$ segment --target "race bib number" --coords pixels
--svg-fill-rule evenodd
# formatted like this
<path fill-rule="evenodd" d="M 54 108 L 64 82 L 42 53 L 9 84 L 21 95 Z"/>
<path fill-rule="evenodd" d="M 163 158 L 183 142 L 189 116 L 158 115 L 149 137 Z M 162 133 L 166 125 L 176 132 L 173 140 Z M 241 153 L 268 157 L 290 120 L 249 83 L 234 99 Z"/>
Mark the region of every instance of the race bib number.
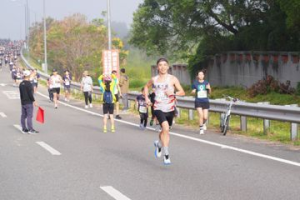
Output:
<path fill-rule="evenodd" d="M 197 98 L 207 98 L 207 91 L 205 90 L 200 90 L 202 91 L 198 91 L 197 94 Z"/>
<path fill-rule="evenodd" d="M 157 101 L 161 101 L 168 100 L 168 96 L 166 95 L 164 91 L 160 91 L 162 92 L 157 93 L 155 97 Z"/>
<path fill-rule="evenodd" d="M 144 106 L 140 106 L 139 108 L 139 112 L 142 113 L 147 113 L 147 107 Z"/>
<path fill-rule="evenodd" d="M 70 83 L 67 79 L 65 82 L 65 85 L 70 85 Z"/>

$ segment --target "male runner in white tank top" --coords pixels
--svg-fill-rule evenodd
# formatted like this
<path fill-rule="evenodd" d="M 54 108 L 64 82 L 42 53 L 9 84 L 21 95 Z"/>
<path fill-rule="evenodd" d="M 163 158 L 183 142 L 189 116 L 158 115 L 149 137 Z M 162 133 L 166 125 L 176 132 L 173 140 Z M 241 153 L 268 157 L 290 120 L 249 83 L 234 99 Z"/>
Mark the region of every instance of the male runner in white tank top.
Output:
<path fill-rule="evenodd" d="M 179 81 L 175 76 L 168 74 L 169 66 L 168 60 L 164 58 L 160 58 L 157 62 L 157 66 L 159 74 L 151 79 L 144 88 L 145 94 L 149 93 L 149 88 L 154 87 L 155 91 L 154 114 L 161 125 L 162 129 L 159 135 L 159 140 L 154 142 L 155 148 L 155 157 L 161 157 L 162 149 L 164 149 L 164 164 L 167 165 L 171 164 L 169 152 L 168 148 L 170 139 L 169 132 L 169 128 L 172 124 L 175 112 L 174 113 L 175 107 L 175 96 L 184 96 L 185 93 Z M 148 104 L 152 104 L 147 94 L 144 98 Z"/>

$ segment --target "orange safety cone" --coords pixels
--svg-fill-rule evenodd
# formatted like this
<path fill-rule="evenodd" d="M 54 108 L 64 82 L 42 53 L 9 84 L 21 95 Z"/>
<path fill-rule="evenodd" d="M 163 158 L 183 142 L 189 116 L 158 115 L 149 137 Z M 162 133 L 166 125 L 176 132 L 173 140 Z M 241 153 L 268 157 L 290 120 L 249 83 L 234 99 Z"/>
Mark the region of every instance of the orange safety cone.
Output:
<path fill-rule="evenodd" d="M 40 107 L 39 106 L 37 113 L 36 120 L 41 123 L 43 124 L 44 122 L 44 110 Z"/>

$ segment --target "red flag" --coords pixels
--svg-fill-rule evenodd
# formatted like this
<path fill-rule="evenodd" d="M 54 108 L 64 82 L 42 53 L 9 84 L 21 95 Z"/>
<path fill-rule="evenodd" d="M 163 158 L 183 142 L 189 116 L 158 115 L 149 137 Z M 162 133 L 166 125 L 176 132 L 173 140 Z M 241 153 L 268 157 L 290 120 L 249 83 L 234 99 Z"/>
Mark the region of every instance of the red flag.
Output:
<path fill-rule="evenodd" d="M 36 120 L 41 123 L 43 124 L 44 122 L 44 110 L 40 107 L 39 106 L 37 113 Z"/>

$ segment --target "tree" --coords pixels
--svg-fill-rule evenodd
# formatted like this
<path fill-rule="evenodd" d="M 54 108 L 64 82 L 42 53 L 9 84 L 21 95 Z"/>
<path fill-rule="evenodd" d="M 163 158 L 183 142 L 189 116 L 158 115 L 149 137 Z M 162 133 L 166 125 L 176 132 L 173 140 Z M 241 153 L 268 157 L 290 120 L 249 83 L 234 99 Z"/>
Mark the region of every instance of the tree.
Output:
<path fill-rule="evenodd" d="M 201 68 L 210 56 L 214 55 L 223 51 L 238 50 L 270 50 L 274 51 L 299 50 L 300 45 L 299 34 L 294 27 L 288 28 L 287 21 L 293 21 L 293 27 L 299 18 L 294 16 L 295 10 L 285 5 L 286 0 L 145 0 L 134 14 L 134 21 L 132 27 L 132 35 L 130 43 L 142 49 L 146 50 L 149 55 L 157 52 L 164 54 L 170 52 L 174 55 L 189 59 L 190 68 Z M 282 4 L 287 7 L 285 11 L 282 11 Z M 291 0 L 297 2 L 300 0 Z"/>
<path fill-rule="evenodd" d="M 74 15 L 67 17 L 61 21 L 51 20 L 47 24 L 48 61 L 51 68 L 56 68 L 61 72 L 67 69 L 71 71 L 76 80 L 80 80 L 83 70 L 89 70 L 93 76 L 98 76 L 101 71 L 102 50 L 106 49 L 108 40 L 107 37 L 107 29 L 104 25 L 104 19 L 95 19 L 90 22 L 88 22 L 85 16 L 81 14 L 74 14 Z M 44 56 L 43 47 L 43 28 L 42 24 L 37 24 L 31 32 L 33 55 L 36 58 L 42 60 Z M 123 44 L 121 40 L 117 38 L 114 38 L 115 44 L 112 48 L 120 49 L 121 54 L 120 58 L 124 61 L 129 52 L 123 50 Z"/>

